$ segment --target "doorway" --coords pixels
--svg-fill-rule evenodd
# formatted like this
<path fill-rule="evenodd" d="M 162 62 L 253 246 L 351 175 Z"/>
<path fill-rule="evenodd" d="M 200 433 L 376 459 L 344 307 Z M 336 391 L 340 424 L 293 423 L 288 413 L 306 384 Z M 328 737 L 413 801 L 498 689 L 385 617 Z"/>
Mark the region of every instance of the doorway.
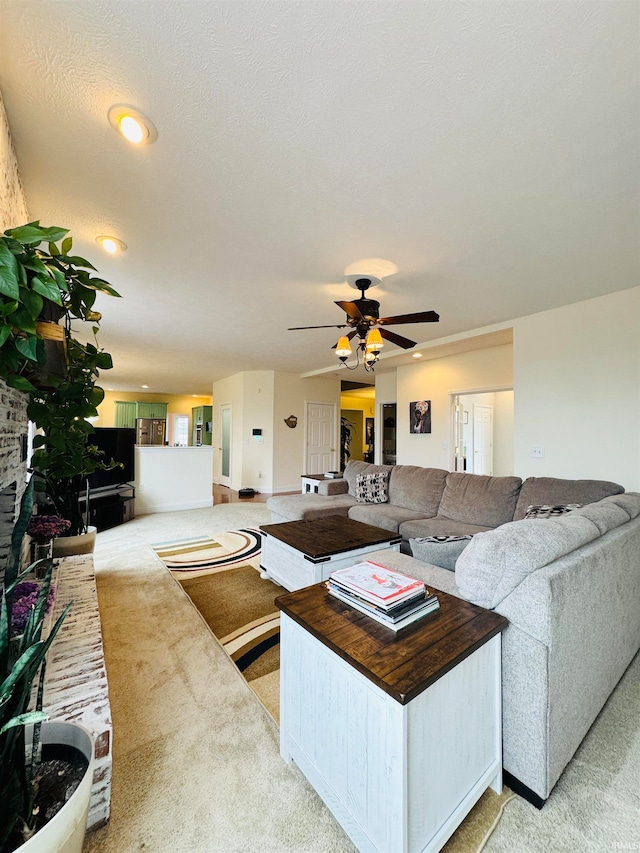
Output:
<path fill-rule="evenodd" d="M 232 425 L 232 409 L 231 405 L 226 405 L 221 407 L 221 456 L 220 485 L 231 487 L 231 447 Z"/>
<path fill-rule="evenodd" d="M 336 422 L 337 412 L 335 404 L 306 402 L 306 446 L 305 473 L 309 475 L 322 474 L 336 469 L 337 465 L 336 452 Z"/>
<path fill-rule="evenodd" d="M 456 471 L 494 476 L 513 476 L 514 462 L 514 389 L 484 389 L 480 391 L 451 392 L 451 412 L 453 459 L 452 470 Z"/>
<path fill-rule="evenodd" d="M 384 403 L 381 407 L 381 420 L 382 424 L 381 437 L 381 464 L 386 465 L 395 465 L 397 456 L 396 429 L 397 407 L 396 403 Z"/>

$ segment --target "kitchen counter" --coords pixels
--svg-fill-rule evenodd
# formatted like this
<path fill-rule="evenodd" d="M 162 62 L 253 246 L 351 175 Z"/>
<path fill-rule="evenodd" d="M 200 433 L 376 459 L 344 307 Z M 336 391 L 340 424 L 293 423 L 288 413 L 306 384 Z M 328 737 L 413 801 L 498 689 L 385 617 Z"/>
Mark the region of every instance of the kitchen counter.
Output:
<path fill-rule="evenodd" d="M 212 505 L 213 455 L 212 446 L 199 446 L 181 447 L 162 445 L 135 446 L 136 495 L 136 515 L 197 508 Z"/>

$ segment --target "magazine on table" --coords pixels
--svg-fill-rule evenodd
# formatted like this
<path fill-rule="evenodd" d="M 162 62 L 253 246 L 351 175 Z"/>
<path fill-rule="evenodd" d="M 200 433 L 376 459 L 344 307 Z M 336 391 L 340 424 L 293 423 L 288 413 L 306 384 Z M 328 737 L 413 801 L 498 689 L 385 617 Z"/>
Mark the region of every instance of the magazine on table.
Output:
<path fill-rule="evenodd" d="M 422 581 L 393 570 L 371 561 L 366 561 L 347 568 L 338 570 L 330 574 L 330 580 L 339 587 L 343 587 L 356 593 L 368 601 L 387 607 L 404 599 L 425 593 L 425 585 Z"/>
<path fill-rule="evenodd" d="M 415 595 L 401 599 L 401 600 L 390 605 L 384 605 L 370 600 L 360 595 L 351 589 L 337 584 L 330 578 L 327 582 L 327 588 L 331 591 L 336 591 L 348 601 L 354 600 L 360 603 L 365 604 L 368 608 L 392 618 L 402 618 L 407 612 L 424 603 L 434 601 L 435 595 L 424 589 L 417 591 Z"/>
<path fill-rule="evenodd" d="M 396 632 L 408 626 L 439 609 L 439 602 L 436 596 L 430 596 L 428 600 L 424 600 L 404 611 L 403 615 L 394 618 L 369 605 L 365 602 L 349 595 L 331 584 L 327 584 L 329 592 L 344 603 L 350 606 L 388 628 Z"/>

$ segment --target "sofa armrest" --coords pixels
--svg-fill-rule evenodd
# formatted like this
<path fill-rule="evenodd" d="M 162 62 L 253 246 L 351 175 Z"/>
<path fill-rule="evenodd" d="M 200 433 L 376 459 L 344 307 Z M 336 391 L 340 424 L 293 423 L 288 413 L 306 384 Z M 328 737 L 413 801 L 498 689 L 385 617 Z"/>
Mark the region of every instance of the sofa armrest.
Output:
<path fill-rule="evenodd" d="M 338 478 L 332 479 L 331 478 L 324 480 L 318 482 L 318 495 L 329 495 L 344 494 L 348 493 L 348 483 L 346 479 Z"/>

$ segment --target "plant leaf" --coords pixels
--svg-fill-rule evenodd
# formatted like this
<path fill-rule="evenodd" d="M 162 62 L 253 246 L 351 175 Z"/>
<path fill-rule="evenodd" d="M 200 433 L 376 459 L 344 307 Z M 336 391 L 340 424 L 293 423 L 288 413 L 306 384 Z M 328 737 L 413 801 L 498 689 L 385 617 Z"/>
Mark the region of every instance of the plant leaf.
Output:
<path fill-rule="evenodd" d="M 33 320 L 37 319 L 41 312 L 43 307 L 43 299 L 39 292 L 33 290 L 23 289 L 22 294 L 23 303 Z"/>
<path fill-rule="evenodd" d="M 60 240 L 68 233 L 68 229 L 64 229 L 57 227 L 40 227 L 38 221 L 24 225 L 4 232 L 9 236 L 26 245 L 32 245 L 47 241 L 48 242 L 55 242 Z"/>
<path fill-rule="evenodd" d="M 37 338 L 30 336 L 28 337 L 17 337 L 15 343 L 17 350 L 25 357 L 32 361 L 37 361 L 37 354 L 36 350 L 37 344 Z"/>
<path fill-rule="evenodd" d="M 20 391 L 32 392 L 37 391 L 35 387 L 29 380 L 22 376 L 14 374 L 11 374 L 6 380 L 8 386 Z"/>
<path fill-rule="evenodd" d="M 67 256 L 72 246 L 72 242 L 73 242 L 71 237 L 66 237 L 63 241 L 61 246 L 62 254 Z"/>
<path fill-rule="evenodd" d="M 42 722 L 48 719 L 48 714 L 42 711 L 31 711 L 19 715 L 9 720 L 0 730 L 0 734 L 2 734 L 11 728 L 18 726 L 23 726 L 40 722 Z"/>
<path fill-rule="evenodd" d="M 62 298 L 61 296 L 58 282 L 50 279 L 42 278 L 34 276 L 31 283 L 32 290 L 58 305 L 62 305 Z"/>

